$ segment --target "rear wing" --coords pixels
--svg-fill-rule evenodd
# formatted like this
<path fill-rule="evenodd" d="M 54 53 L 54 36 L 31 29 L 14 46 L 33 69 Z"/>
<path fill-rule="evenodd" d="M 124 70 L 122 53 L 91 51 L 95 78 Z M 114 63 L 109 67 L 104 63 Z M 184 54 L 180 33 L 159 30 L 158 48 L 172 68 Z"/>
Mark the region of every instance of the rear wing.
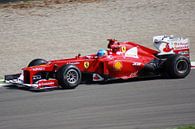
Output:
<path fill-rule="evenodd" d="M 183 55 L 187 57 L 190 57 L 190 42 L 188 38 L 177 37 L 172 35 L 168 36 L 167 35 L 164 35 L 160 36 L 154 36 L 153 39 L 154 46 L 158 49 L 159 52 L 158 55 L 175 54 L 179 54 Z"/>

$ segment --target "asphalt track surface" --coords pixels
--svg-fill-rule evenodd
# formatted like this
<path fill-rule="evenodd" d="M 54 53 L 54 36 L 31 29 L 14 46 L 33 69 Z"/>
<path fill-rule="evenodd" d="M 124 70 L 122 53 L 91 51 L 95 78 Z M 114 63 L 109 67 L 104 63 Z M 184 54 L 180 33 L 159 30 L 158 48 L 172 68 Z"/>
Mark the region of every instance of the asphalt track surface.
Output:
<path fill-rule="evenodd" d="M 189 124 L 195 124 L 195 70 L 192 70 L 189 76 L 184 79 L 160 79 L 133 81 L 128 81 L 122 82 L 118 81 L 107 84 L 83 84 L 74 90 L 56 90 L 44 92 L 33 92 L 12 87 L 0 87 L 0 129 L 158 129 Z"/>

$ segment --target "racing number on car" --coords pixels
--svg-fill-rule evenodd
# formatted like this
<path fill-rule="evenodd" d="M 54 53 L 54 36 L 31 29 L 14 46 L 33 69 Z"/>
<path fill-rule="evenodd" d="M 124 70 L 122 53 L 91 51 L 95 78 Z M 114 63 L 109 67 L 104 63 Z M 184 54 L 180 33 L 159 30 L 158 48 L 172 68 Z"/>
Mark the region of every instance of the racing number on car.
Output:
<path fill-rule="evenodd" d="M 84 67 L 87 69 L 89 66 L 89 62 L 84 62 Z"/>
<path fill-rule="evenodd" d="M 122 52 L 126 52 L 126 46 L 122 46 L 121 49 Z"/>

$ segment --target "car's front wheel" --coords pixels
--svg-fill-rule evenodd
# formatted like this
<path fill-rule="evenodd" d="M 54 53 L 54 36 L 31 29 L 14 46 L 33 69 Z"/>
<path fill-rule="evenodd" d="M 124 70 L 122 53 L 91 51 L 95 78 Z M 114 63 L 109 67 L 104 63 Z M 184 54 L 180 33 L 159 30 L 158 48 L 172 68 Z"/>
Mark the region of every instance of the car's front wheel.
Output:
<path fill-rule="evenodd" d="M 57 72 L 57 79 L 60 86 L 65 89 L 73 89 L 75 88 L 80 84 L 81 80 L 81 73 L 79 69 L 76 66 L 72 65 L 68 65 L 70 64 L 66 65 L 65 65 L 60 68 L 59 69 Z"/>
<path fill-rule="evenodd" d="M 28 65 L 28 67 L 30 67 L 40 65 L 47 64 L 48 62 L 46 60 L 38 58 L 39 59 L 35 59 L 31 61 Z"/>

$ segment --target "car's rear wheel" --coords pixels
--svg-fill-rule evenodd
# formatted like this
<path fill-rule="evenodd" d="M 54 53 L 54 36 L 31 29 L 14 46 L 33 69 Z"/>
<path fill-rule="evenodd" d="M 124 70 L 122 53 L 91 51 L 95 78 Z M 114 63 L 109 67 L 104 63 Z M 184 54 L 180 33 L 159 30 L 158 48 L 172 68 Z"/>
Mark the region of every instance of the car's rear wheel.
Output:
<path fill-rule="evenodd" d="M 60 68 L 59 69 L 57 72 L 57 79 L 60 86 L 65 89 L 73 89 L 75 88 L 80 84 L 81 80 L 81 73 L 79 69 L 76 66 L 72 65 L 68 65 L 70 64 L 66 65 L 65 65 Z"/>
<path fill-rule="evenodd" d="M 168 72 L 168 75 L 172 78 L 183 78 L 185 77 L 190 73 L 191 67 L 189 58 L 186 57 L 181 55 L 173 55 L 171 56 L 167 59 L 165 63 L 165 69 L 167 74 Z"/>
<path fill-rule="evenodd" d="M 40 65 L 47 64 L 47 61 L 43 59 L 35 59 L 31 61 L 28 65 L 28 67 L 30 67 Z"/>

